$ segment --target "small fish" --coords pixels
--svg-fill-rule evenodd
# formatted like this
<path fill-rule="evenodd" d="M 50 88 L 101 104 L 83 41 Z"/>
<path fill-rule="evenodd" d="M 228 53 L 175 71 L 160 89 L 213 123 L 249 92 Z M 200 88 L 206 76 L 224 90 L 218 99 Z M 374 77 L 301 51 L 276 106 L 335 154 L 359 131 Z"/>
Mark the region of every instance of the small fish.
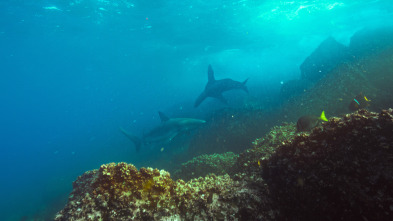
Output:
<path fill-rule="evenodd" d="M 315 127 L 318 126 L 321 120 L 324 121 L 328 121 L 325 115 L 324 111 L 323 110 L 320 116 L 308 115 L 300 117 L 297 122 L 297 131 L 309 131 Z"/>
<path fill-rule="evenodd" d="M 261 166 L 261 164 L 259 160 L 258 160 L 257 164 L 258 162 L 258 166 Z"/>
<path fill-rule="evenodd" d="M 370 104 L 371 100 L 370 100 L 365 96 L 361 93 L 360 93 L 350 102 L 349 107 L 348 107 L 350 111 L 355 111 L 370 106 Z"/>
<path fill-rule="evenodd" d="M 364 95 L 364 99 L 369 102 L 370 101 L 372 100 L 367 99 L 366 95 L 365 97 Z"/>

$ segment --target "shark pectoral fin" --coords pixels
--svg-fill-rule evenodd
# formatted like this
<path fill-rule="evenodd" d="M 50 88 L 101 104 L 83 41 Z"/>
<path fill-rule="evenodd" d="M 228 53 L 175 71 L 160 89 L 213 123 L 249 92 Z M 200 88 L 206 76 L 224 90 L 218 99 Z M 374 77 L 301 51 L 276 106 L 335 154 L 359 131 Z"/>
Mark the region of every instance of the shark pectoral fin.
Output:
<path fill-rule="evenodd" d="M 222 94 L 219 95 L 215 97 L 222 102 L 222 103 L 227 104 L 227 101 Z"/>
<path fill-rule="evenodd" d="M 163 113 L 159 111 L 158 113 L 159 113 L 160 118 L 162 122 L 168 121 L 170 118 L 168 117 Z"/>
<path fill-rule="evenodd" d="M 198 107 L 206 98 L 207 97 L 205 93 L 206 92 L 202 92 L 198 97 L 195 102 L 194 105 L 194 107 Z"/>
<path fill-rule="evenodd" d="M 129 133 L 122 128 L 120 128 L 121 132 L 128 138 L 133 142 L 136 148 L 136 151 L 139 152 L 142 144 L 142 140 L 136 136 Z"/>

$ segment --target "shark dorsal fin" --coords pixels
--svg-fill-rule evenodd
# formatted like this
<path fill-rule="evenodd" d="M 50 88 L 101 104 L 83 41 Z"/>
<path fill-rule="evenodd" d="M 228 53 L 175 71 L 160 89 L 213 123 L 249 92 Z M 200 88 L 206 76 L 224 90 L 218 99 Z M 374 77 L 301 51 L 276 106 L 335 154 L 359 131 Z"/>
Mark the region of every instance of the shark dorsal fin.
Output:
<path fill-rule="evenodd" d="M 162 122 L 168 121 L 170 118 L 168 117 L 163 113 L 159 111 L 158 113 L 159 113 L 160 118 Z"/>
<path fill-rule="evenodd" d="M 214 74 L 214 72 L 211 65 L 209 63 L 208 70 L 208 82 L 211 82 L 215 81 Z"/>

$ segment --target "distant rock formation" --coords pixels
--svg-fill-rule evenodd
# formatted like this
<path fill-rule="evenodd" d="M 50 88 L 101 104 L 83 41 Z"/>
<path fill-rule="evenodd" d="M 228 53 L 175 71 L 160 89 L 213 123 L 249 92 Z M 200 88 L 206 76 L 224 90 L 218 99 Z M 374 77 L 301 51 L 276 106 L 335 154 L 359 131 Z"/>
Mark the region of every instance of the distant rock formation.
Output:
<path fill-rule="evenodd" d="M 328 73 L 340 64 L 352 58 L 349 50 L 350 49 L 338 42 L 332 37 L 329 37 L 321 43 L 315 51 L 309 56 L 305 60 L 300 66 L 301 74 L 301 79 L 310 81 L 315 82 L 324 77 Z"/>
<path fill-rule="evenodd" d="M 351 54 L 357 58 L 371 54 L 380 52 L 385 49 L 393 46 L 393 26 L 386 26 L 388 27 L 366 28 L 361 30 L 355 33 L 351 38 L 349 47 Z"/>
<path fill-rule="evenodd" d="M 300 116 L 307 115 L 318 115 L 323 109 L 328 116 L 337 116 L 351 112 L 347 107 L 360 92 L 370 100 L 371 100 L 369 109 L 375 111 L 392 107 L 393 99 L 393 62 L 392 58 L 393 54 L 393 31 L 388 29 L 384 31 L 382 30 L 371 32 L 361 31 L 354 35 L 351 41 L 351 52 L 358 55 L 350 61 L 343 63 L 335 68 L 327 74 L 304 93 L 299 95 L 285 103 L 283 103 L 280 115 L 286 117 L 286 121 L 296 122 Z M 388 33 L 392 33 L 392 37 L 388 39 Z M 356 47 L 359 51 L 354 51 Z"/>

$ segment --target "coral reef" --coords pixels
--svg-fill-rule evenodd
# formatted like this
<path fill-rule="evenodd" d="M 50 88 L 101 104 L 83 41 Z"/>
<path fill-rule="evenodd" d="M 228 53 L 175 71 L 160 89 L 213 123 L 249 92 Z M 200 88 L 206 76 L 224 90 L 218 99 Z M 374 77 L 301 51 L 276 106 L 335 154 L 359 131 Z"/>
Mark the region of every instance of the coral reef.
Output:
<path fill-rule="evenodd" d="M 317 216 L 319 220 L 392 220 L 393 214 L 393 109 L 383 111 L 379 114 L 367 112 L 363 110 L 347 115 L 342 119 L 332 118 L 321 127 L 315 128 L 311 134 L 301 134 L 278 148 L 270 159 L 262 162 L 263 172 L 263 177 L 267 182 L 272 195 L 273 202 L 280 210 L 282 219 L 291 217 L 291 220 L 315 220 Z"/>
<path fill-rule="evenodd" d="M 223 175 L 228 173 L 228 169 L 232 167 L 236 161 L 239 156 L 231 152 L 226 152 L 228 153 L 218 154 L 206 155 L 206 154 L 196 157 L 191 160 L 187 162 L 182 164 L 180 169 L 174 172 L 174 178 L 180 178 L 187 181 L 193 178 L 204 177 L 210 173 L 214 173 L 216 175 Z"/>
<path fill-rule="evenodd" d="M 265 206 L 262 210 L 257 209 L 269 201 L 265 198 L 268 194 L 261 194 L 266 187 L 262 185 L 250 188 L 245 181 L 235 181 L 228 176 L 217 176 L 213 175 L 185 182 L 183 180 L 173 181 L 166 171 L 149 168 L 142 168 L 138 171 L 133 165 L 124 163 L 102 165 L 99 170 L 88 171 L 77 179 L 73 185 L 74 189 L 65 208 L 56 215 L 55 220 L 183 220 L 212 220 L 220 219 L 224 220 L 247 219 L 251 217 L 259 219 L 266 219 L 274 214 L 266 210 L 270 207 Z"/>

